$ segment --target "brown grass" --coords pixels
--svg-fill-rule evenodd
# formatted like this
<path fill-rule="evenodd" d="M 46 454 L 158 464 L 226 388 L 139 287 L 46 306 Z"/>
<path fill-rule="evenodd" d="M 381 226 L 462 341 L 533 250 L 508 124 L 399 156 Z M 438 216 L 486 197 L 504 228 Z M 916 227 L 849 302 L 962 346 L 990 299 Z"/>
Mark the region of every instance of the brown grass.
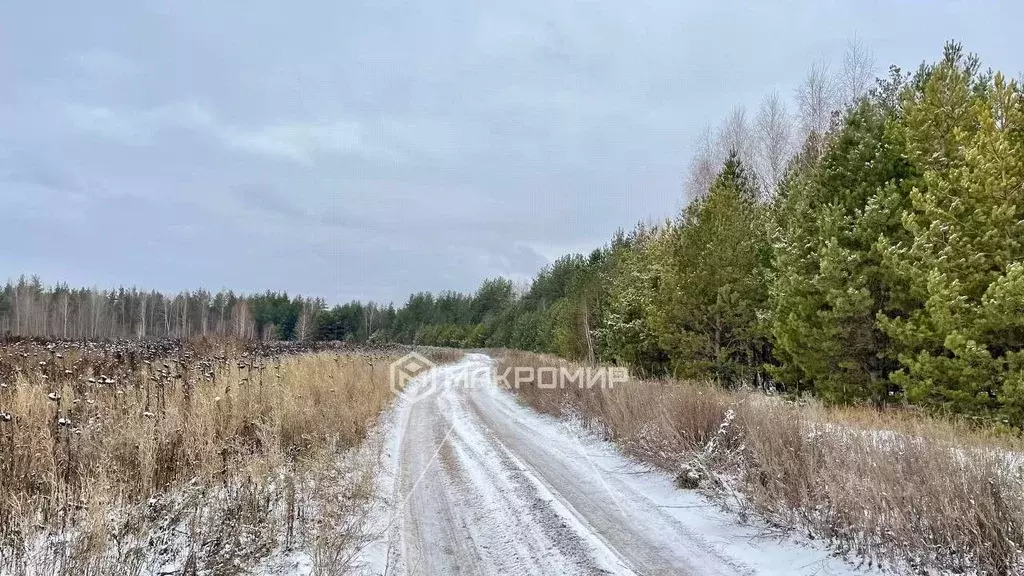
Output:
<path fill-rule="evenodd" d="M 681 487 L 694 482 L 743 515 L 752 513 L 780 528 L 798 528 L 855 560 L 884 565 L 900 573 L 934 569 L 947 573 L 1024 574 L 1024 485 L 1020 438 L 898 409 L 882 412 L 866 408 L 827 409 L 814 402 L 798 404 L 748 391 L 729 391 L 694 383 L 634 380 L 613 389 L 540 389 L 529 383 L 517 391 L 522 400 L 537 410 L 559 416 L 571 413 L 634 457 L 678 475 Z M 503 352 L 499 361 L 506 366 L 558 366 L 564 360 L 519 352 Z"/>
<path fill-rule="evenodd" d="M 457 362 L 465 356 L 465 350 L 444 347 L 422 346 L 416 348 L 416 351 L 424 356 L 436 364 L 445 364 Z"/>
<path fill-rule="evenodd" d="M 121 351 L 84 352 L 23 348 L 8 350 L 0 365 L 0 411 L 12 414 L 11 422 L 0 421 L 0 574 L 138 574 L 166 563 L 184 574 L 240 574 L 276 549 L 304 550 L 313 559 L 316 574 L 340 574 L 360 543 L 361 529 L 372 493 L 373 458 L 352 456 L 382 409 L 391 401 L 387 356 L 327 353 L 261 358 L 224 348 L 146 360 Z"/>

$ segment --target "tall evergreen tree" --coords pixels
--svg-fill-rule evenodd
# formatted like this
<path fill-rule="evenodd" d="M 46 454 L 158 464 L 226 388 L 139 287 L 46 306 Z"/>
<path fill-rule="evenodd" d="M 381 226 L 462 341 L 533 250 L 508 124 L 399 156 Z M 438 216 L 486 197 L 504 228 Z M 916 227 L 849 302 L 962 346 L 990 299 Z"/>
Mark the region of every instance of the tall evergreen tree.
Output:
<path fill-rule="evenodd" d="M 599 355 L 602 360 L 630 367 L 642 374 L 662 375 L 668 370 L 668 353 L 661 347 L 653 324 L 659 286 L 668 262 L 669 227 L 653 228 L 641 225 L 628 235 L 619 233 L 613 241 L 604 277 L 608 287 L 607 301 L 602 311 L 601 325 L 595 331 L 599 347 Z"/>
<path fill-rule="evenodd" d="M 767 262 L 768 247 L 764 207 L 758 201 L 760 196 L 753 177 L 733 151 L 706 196 L 693 200 L 685 210 L 681 223 L 673 230 L 668 268 L 659 287 L 655 323 L 661 346 L 669 352 L 673 374 L 682 377 L 696 377 L 709 374 L 722 384 L 753 383 L 763 361 L 764 337 L 758 315 L 763 311 L 767 296 L 764 273 Z"/>
<path fill-rule="evenodd" d="M 891 379 L 906 389 L 908 399 L 947 411 L 980 414 L 1000 413 L 1018 423 L 1024 422 L 1020 408 L 1024 405 L 1024 245 L 1024 111 L 1020 87 L 1000 76 L 979 75 L 976 58 L 965 56 L 960 45 L 951 44 L 940 63 L 922 73 L 921 88 L 907 95 L 908 156 L 923 169 L 923 176 L 910 195 L 912 203 L 902 221 L 911 238 L 886 244 L 886 261 L 894 275 L 907 281 L 912 309 L 906 314 L 881 316 L 882 329 L 895 340 L 902 367 Z"/>
<path fill-rule="evenodd" d="M 772 370 L 781 383 L 793 390 L 812 390 L 833 401 L 884 400 L 889 396 L 888 374 L 896 368 L 886 335 L 877 327 L 876 314 L 894 306 L 894 293 L 901 289 L 888 282 L 881 268 L 882 252 L 878 245 L 879 238 L 903 237 L 899 213 L 906 202 L 905 185 L 915 174 L 906 160 L 898 96 L 904 85 L 900 71 L 894 70 L 891 79 L 848 111 L 843 123 L 829 139 L 820 160 L 807 162 L 798 157 L 781 190 L 774 243 L 775 261 L 770 293 L 770 323 L 779 365 Z"/>

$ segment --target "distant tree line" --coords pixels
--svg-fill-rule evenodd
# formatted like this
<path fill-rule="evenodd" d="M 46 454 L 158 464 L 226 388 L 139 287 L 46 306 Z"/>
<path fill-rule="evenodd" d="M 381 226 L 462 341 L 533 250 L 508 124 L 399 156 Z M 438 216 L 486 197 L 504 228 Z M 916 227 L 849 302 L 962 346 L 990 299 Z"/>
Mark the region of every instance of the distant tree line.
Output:
<path fill-rule="evenodd" d="M 1019 83 L 981 68 L 977 58 L 950 42 L 941 60 L 908 74 L 893 66 L 886 77 L 875 81 L 871 53 L 853 41 L 838 72 L 818 62 L 797 92 L 797 111 L 791 116 L 776 93 L 766 98 L 752 124 L 738 108 L 719 129 L 704 132 L 685 183 L 689 202 L 677 217 L 617 233 L 608 245 L 587 255 L 567 255 L 547 267 L 524 290 L 501 278 L 486 280 L 475 293 L 416 293 L 400 306 L 353 302 L 327 309 L 323 301 L 270 293 L 246 296 L 198 291 L 168 297 L 155 292 L 75 290 L 20 278 L 0 292 L 0 331 L 18 334 L 75 337 L 221 336 L 390 342 L 463 347 L 507 347 L 548 352 L 587 362 L 613 362 L 647 375 L 714 380 L 724 386 L 752 385 L 817 395 L 830 402 L 911 403 L 935 410 L 1024 424 L 1024 94 Z"/>
<path fill-rule="evenodd" d="M 23 277 L 9 282 L 0 290 L 0 335 L 79 339 L 230 337 L 246 339 L 307 339 L 313 336 L 316 313 L 324 308 L 323 299 L 289 298 L 287 294 L 270 292 L 254 295 L 238 295 L 231 291 L 222 291 L 214 294 L 204 290 L 168 295 L 155 291 L 142 291 L 135 288 L 104 290 L 83 288 L 73 289 L 62 283 L 45 287 L 39 277 Z"/>

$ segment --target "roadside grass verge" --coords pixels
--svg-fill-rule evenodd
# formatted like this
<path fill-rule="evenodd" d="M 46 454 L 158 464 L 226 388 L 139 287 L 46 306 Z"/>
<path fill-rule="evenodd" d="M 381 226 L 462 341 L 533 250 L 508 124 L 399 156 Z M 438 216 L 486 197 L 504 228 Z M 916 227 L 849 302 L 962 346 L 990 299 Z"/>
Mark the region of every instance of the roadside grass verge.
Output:
<path fill-rule="evenodd" d="M 390 404 L 389 354 L 330 352 L 264 357 L 234 345 L 179 351 L 167 356 L 139 351 L 127 344 L 65 349 L 22 343 L 0 348 L 0 412 L 0 449 L 0 574 L 133 575 L 147 573 L 204 574 L 244 574 L 260 564 L 264 573 L 293 573 L 302 570 L 320 575 L 343 574 L 365 539 L 363 528 L 373 496 L 373 479 L 380 456 L 364 441 L 381 411 Z"/>
<path fill-rule="evenodd" d="M 543 413 L 579 419 L 586 428 L 616 443 L 626 454 L 676 475 L 680 488 L 701 488 L 744 517 L 751 514 L 782 530 L 793 529 L 825 542 L 851 561 L 880 566 L 901 573 L 1024 574 L 1024 460 L 1020 438 L 903 410 L 878 411 L 870 408 L 826 408 L 815 402 L 795 403 L 753 391 L 732 391 L 690 382 L 634 380 L 610 389 L 586 388 L 543 389 L 528 381 L 514 391 L 524 403 Z M 558 358 L 515 351 L 498 352 L 499 371 L 511 366 L 550 367 L 573 366 Z"/>
<path fill-rule="evenodd" d="M 466 355 L 466 350 L 446 347 L 423 346 L 414 348 L 416 351 L 434 363 L 440 365 L 454 363 L 462 359 Z"/>

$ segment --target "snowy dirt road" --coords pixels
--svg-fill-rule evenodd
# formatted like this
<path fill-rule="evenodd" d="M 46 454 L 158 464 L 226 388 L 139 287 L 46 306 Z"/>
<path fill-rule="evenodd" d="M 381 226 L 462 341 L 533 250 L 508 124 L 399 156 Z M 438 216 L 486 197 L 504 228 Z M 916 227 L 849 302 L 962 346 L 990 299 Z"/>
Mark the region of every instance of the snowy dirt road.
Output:
<path fill-rule="evenodd" d="M 697 494 L 675 489 L 668 475 L 647 470 L 619 454 L 613 446 L 582 434 L 571 426 L 520 406 L 512 395 L 496 386 L 490 373 L 491 359 L 481 355 L 471 355 L 457 364 L 437 368 L 413 382 L 406 391 L 423 397 L 401 401 L 395 411 L 390 440 L 389 514 L 387 551 L 382 556 L 388 574 L 447 575 L 623 574 L 627 575 L 862 574 L 817 546 L 766 536 L 764 527 L 741 525 Z"/>

